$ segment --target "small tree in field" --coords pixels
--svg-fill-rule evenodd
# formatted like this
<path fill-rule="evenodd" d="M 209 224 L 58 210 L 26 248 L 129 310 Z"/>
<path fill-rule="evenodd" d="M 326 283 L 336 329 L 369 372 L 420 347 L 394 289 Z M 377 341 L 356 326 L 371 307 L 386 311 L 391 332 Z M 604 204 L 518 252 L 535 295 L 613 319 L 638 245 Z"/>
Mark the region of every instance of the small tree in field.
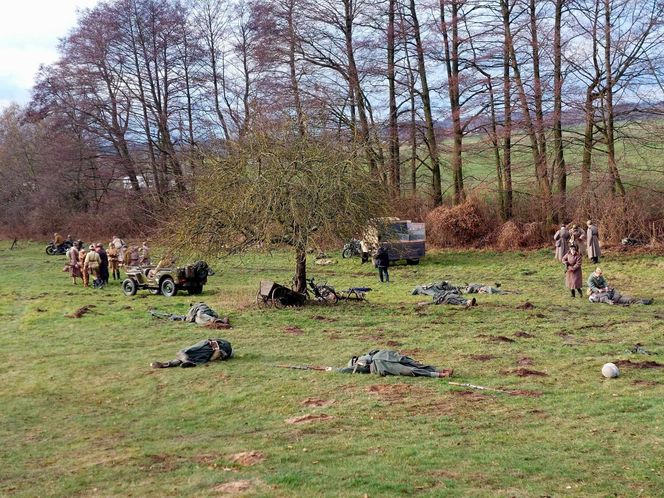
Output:
<path fill-rule="evenodd" d="M 304 137 L 295 132 L 255 134 L 239 143 L 230 146 L 225 156 L 207 160 L 205 170 L 197 180 L 192 197 L 187 203 L 187 209 L 179 211 L 174 226 L 178 243 L 183 248 L 209 254 L 231 254 L 254 248 L 267 249 L 287 245 L 295 250 L 296 290 L 303 292 L 306 287 L 306 250 L 324 241 L 350 237 L 362 231 L 369 219 L 384 214 L 387 192 L 369 173 L 353 150 L 346 149 L 344 144 L 317 137 Z"/>

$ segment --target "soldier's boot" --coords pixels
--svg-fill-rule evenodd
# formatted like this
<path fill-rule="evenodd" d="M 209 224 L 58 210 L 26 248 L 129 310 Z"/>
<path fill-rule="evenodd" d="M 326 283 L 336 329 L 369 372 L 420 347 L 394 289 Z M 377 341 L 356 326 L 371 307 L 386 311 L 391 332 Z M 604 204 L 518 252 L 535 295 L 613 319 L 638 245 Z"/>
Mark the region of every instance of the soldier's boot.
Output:
<path fill-rule="evenodd" d="M 584 297 L 583 296 L 582 290 L 583 289 L 579 288 L 577 289 L 576 289 L 580 298 Z"/>
<path fill-rule="evenodd" d="M 571 291 L 571 297 L 574 298 L 575 298 L 575 290 L 573 289 L 569 290 Z"/>
<path fill-rule="evenodd" d="M 151 363 L 150 366 L 153 368 L 168 368 L 180 366 L 183 363 L 179 360 L 175 359 L 176 360 L 171 360 L 167 362 L 162 362 L 156 361 Z"/>
<path fill-rule="evenodd" d="M 192 362 L 181 362 L 181 365 L 179 365 L 183 368 L 189 368 L 196 367 L 196 364 Z"/>

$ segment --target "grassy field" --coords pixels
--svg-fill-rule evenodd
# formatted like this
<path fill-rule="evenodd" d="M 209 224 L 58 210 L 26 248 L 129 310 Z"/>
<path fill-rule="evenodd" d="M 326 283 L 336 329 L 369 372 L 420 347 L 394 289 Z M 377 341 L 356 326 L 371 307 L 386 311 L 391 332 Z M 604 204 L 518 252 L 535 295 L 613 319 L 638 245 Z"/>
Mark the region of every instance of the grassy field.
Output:
<path fill-rule="evenodd" d="M 374 287 L 367 303 L 341 302 L 338 306 L 279 310 L 256 308 L 253 302 L 260 278 L 290 282 L 293 265 L 289 254 L 251 255 L 219 261 L 201 299 L 231 318 L 233 330 L 214 332 L 189 324 L 155 320 L 146 312 L 152 308 L 184 314 L 193 298 L 182 294 L 170 299 L 141 292 L 131 299 L 122 295 L 117 282 L 100 291 L 74 286 L 61 270 L 64 258 L 44 256 L 41 245 L 31 244 L 10 252 L 8 243 L 0 242 L 0 307 L 2 354 L 0 365 L 0 496 L 213 496 L 219 494 L 245 494 L 251 496 L 662 496 L 664 492 L 664 370 L 623 365 L 621 378 L 606 381 L 599 373 L 605 361 L 664 362 L 664 259 L 645 255 L 608 255 L 602 265 L 610 282 L 628 294 L 654 296 L 654 306 L 613 307 L 571 298 L 564 287 L 562 270 L 549 253 L 432 252 L 420 265 L 391 268 L 392 284 L 380 286 L 372 268 L 356 259 L 324 267 L 311 266 L 311 272 L 339 289 L 360 284 Z M 376 347 L 395 348 L 429 364 L 455 369 L 455 381 L 523 391 L 523 395 L 508 395 L 449 386 L 444 379 L 390 378 L 274 368 L 278 364 L 345 365 L 349 357 Z M 519 295 L 478 297 L 479 307 L 416 306 L 427 297 L 409 295 L 414 285 L 441 279 L 457 282 L 501 282 L 504 289 L 520 291 Z M 150 361 L 171 359 L 177 350 L 214 335 L 230 339 L 237 353 L 232 361 L 191 369 L 151 370 Z M 64 316 L 89 303 L 94 310 L 78 319 Z M 637 342 L 657 356 L 628 353 Z M 516 309 L 528 299 L 534 309 Z M 304 422 L 294 424 L 292 419 L 309 415 Z"/>
<path fill-rule="evenodd" d="M 638 187 L 649 189 L 660 189 L 664 183 L 664 156 L 662 155 L 661 122 L 654 120 L 641 123 L 618 123 L 618 138 L 616 142 L 616 158 L 621 177 L 627 188 Z M 495 192 L 497 186 L 495 159 L 488 136 L 480 132 L 464 138 L 463 168 L 465 188 L 470 192 L 476 190 L 481 193 Z M 532 192 L 535 188 L 533 158 L 526 135 L 514 134 L 513 139 L 512 164 L 512 179 L 515 192 Z M 583 153 L 583 126 L 572 126 L 565 130 L 563 137 L 565 158 L 568 174 L 567 183 L 568 189 L 572 190 L 581 183 L 581 165 Z M 599 143 L 594 150 L 591 168 L 593 184 L 606 182 L 608 178 L 608 159 L 604 145 Z M 452 145 L 450 140 L 441 141 L 442 187 L 451 196 L 453 178 L 449 162 Z M 411 189 L 411 173 L 409 161 L 410 149 L 405 146 L 401 149 L 402 171 L 402 189 L 408 193 Z M 430 171 L 425 167 L 420 167 L 418 174 L 418 185 L 425 188 L 429 186 L 431 179 Z M 420 155 L 425 158 L 427 154 L 423 148 Z M 549 154 L 554 148 L 550 147 Z"/>

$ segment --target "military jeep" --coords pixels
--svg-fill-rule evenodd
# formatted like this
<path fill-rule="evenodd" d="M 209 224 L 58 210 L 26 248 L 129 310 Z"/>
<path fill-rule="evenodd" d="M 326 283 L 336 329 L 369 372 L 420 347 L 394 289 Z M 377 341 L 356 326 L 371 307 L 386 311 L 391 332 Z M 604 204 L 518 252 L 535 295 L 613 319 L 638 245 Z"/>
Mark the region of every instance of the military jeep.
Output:
<path fill-rule="evenodd" d="M 199 261 L 191 265 L 180 267 L 169 267 L 159 268 L 151 265 L 128 267 L 126 271 L 127 278 L 122 282 L 122 290 L 125 295 L 132 296 L 136 294 L 139 289 L 149 290 L 152 294 L 161 294 L 168 297 L 174 296 L 181 290 L 186 290 L 192 295 L 202 294 L 203 287 L 207 282 L 207 276 L 214 274 L 205 261 Z"/>

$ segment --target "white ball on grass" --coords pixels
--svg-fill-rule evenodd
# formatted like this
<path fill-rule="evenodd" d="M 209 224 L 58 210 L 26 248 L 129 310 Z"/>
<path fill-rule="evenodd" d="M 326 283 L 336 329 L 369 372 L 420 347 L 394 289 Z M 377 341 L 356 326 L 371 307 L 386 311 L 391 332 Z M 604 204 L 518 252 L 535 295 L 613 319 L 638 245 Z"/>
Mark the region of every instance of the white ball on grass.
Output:
<path fill-rule="evenodd" d="M 602 375 L 607 378 L 615 378 L 619 376 L 620 372 L 617 366 L 613 363 L 607 363 L 605 364 L 604 364 L 601 371 L 602 371 Z"/>

